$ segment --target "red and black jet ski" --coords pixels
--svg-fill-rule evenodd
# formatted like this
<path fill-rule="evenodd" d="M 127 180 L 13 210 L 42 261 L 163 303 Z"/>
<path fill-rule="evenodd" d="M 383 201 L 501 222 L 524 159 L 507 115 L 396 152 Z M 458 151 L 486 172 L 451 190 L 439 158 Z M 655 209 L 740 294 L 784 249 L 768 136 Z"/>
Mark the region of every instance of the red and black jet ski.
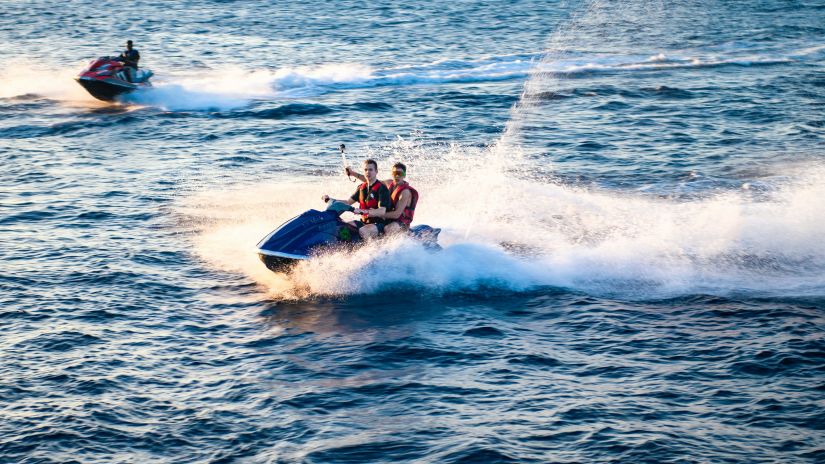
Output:
<path fill-rule="evenodd" d="M 113 101 L 120 95 L 151 87 L 149 80 L 153 73 L 149 70 L 137 70 L 133 81 L 129 81 L 123 62 L 116 57 L 99 57 L 90 63 L 79 75 L 75 80 L 82 86 L 95 98 L 105 101 Z"/>

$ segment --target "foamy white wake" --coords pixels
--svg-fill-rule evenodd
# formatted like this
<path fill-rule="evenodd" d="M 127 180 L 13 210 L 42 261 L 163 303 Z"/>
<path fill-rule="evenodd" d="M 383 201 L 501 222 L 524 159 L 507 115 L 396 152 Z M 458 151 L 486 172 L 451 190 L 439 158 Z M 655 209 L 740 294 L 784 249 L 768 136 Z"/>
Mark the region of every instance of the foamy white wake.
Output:
<path fill-rule="evenodd" d="M 474 60 L 445 60 L 419 66 L 408 66 L 380 69 L 357 63 L 335 63 L 312 67 L 287 67 L 271 71 L 215 70 L 206 74 L 157 77 L 155 90 L 131 96 L 129 102 L 162 107 L 169 110 L 231 110 L 258 99 L 283 99 L 312 97 L 326 93 L 351 89 L 398 86 L 491 82 L 524 78 L 535 72 L 571 75 L 586 73 L 615 72 L 637 72 L 654 70 L 739 65 L 775 64 L 798 59 L 798 55 L 764 55 L 740 52 L 736 56 L 704 53 L 676 52 L 633 55 L 599 54 L 580 54 L 549 61 L 540 61 L 538 54 L 496 57 Z"/>
<path fill-rule="evenodd" d="M 414 286 L 428 292 L 467 291 L 483 286 L 517 291 L 542 286 L 557 286 L 594 294 L 638 298 L 655 298 L 701 293 L 725 295 L 744 293 L 751 295 L 825 295 L 825 209 L 818 206 L 825 192 L 825 169 L 813 166 L 774 180 L 772 194 L 756 199 L 747 188 L 685 201 L 569 187 L 550 179 L 528 183 L 488 165 L 481 153 L 456 147 L 421 147 L 401 141 L 383 154 L 372 152 L 384 169 L 397 159 L 408 163 L 411 181 L 422 194 L 415 221 L 443 228 L 441 253 L 428 251 L 409 239 L 388 240 L 347 253 L 332 253 L 300 264 L 291 275 L 270 273 L 257 258 L 253 247 L 261 237 L 287 219 L 307 209 L 321 207 L 320 195 L 325 192 L 342 198 L 355 188 L 341 176 L 323 178 L 321 182 L 232 187 L 230 195 L 224 190 L 205 191 L 181 200 L 178 210 L 198 226 L 193 238 L 200 258 L 218 268 L 248 275 L 278 298 L 301 298 L 311 295 L 347 295 Z"/>

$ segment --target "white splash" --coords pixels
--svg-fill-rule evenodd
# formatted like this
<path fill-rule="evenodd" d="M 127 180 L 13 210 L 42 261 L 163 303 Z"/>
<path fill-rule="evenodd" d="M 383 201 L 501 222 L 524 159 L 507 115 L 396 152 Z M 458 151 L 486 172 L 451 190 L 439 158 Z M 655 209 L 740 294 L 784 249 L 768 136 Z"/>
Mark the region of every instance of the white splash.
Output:
<path fill-rule="evenodd" d="M 440 252 L 428 251 L 410 239 L 387 240 L 349 252 L 330 253 L 301 264 L 289 275 L 271 273 L 256 259 L 254 244 L 283 221 L 309 208 L 322 208 L 321 193 L 344 198 L 354 186 L 339 176 L 294 183 L 280 182 L 265 186 L 235 186 L 202 192 L 182 199 L 177 210 L 198 226 L 194 238 L 198 255 L 217 268 L 242 273 L 257 281 L 276 298 L 304 298 L 310 295 L 346 295 L 412 287 L 428 292 L 455 292 L 487 287 L 518 291 L 540 286 L 559 286 L 593 294 L 640 298 L 668 297 L 688 294 L 825 295 L 825 209 L 817 206 L 825 191 L 825 169 L 810 166 L 774 181 L 773 192 L 758 198 L 748 189 L 689 199 L 670 199 L 567 187 L 551 180 L 523 182 L 502 171 L 493 177 L 475 175 L 485 162 L 481 151 L 450 146 L 424 146 L 403 140 L 363 154 L 378 158 L 380 168 L 400 159 L 408 165 L 411 181 L 422 194 L 415 221 L 443 228 Z"/>

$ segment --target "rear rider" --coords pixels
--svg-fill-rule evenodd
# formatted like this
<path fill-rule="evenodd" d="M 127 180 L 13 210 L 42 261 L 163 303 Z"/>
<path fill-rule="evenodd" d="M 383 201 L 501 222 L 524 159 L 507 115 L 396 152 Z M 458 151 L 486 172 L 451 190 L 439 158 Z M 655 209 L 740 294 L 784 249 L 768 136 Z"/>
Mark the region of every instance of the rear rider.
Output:
<path fill-rule="evenodd" d="M 362 220 L 352 222 L 358 229 L 361 237 L 365 239 L 375 237 L 384 232 L 384 216 L 391 203 L 390 193 L 385 184 L 377 180 L 377 162 L 371 159 L 366 159 L 363 164 L 364 174 L 354 176 L 364 181 L 352 196 L 346 200 L 339 200 L 351 205 L 358 201 L 359 207 L 354 210 L 354 214 L 361 214 Z M 323 201 L 327 202 L 332 199 L 327 195 L 322 195 Z"/>
<path fill-rule="evenodd" d="M 390 234 L 408 231 L 414 216 L 415 208 L 418 201 L 418 192 L 405 180 L 406 174 L 406 166 L 399 162 L 394 164 L 391 172 L 393 180 L 389 183 L 388 188 L 391 198 L 391 205 L 390 209 L 384 216 L 386 222 L 385 229 L 385 233 Z"/>

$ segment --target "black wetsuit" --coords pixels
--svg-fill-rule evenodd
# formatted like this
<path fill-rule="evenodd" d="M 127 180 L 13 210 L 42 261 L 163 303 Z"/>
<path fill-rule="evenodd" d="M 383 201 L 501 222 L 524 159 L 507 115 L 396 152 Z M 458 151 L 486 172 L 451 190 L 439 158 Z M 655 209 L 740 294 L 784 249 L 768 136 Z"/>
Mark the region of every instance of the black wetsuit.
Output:
<path fill-rule="evenodd" d="M 122 52 L 120 57 L 124 64 L 124 66 L 132 67 L 136 70 L 138 67 L 138 62 L 140 58 L 140 55 L 137 49 L 132 48 L 131 50 L 125 50 Z"/>

